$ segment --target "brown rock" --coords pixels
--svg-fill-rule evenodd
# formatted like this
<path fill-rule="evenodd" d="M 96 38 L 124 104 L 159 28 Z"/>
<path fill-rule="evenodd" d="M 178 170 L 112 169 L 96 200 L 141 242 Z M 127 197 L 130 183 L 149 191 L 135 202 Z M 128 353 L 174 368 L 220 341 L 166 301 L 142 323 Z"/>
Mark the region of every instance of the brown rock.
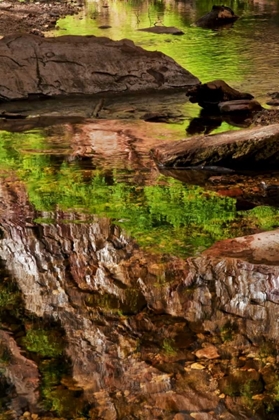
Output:
<path fill-rule="evenodd" d="M 211 345 L 199 350 L 195 353 L 195 354 L 197 358 L 215 359 L 220 357 L 220 356 L 216 347 Z"/>
<path fill-rule="evenodd" d="M 54 38 L 42 38 L 31 35 L 10 35 L 0 40 L 0 54 L 2 58 L 0 65 L 0 73 L 2 80 L 0 98 L 7 100 L 27 98 L 34 95 L 52 96 L 78 94 L 93 94 L 101 92 L 122 92 L 152 90 L 163 90 L 193 86 L 199 82 L 197 78 L 177 64 L 170 58 L 159 52 L 152 52 L 146 51 L 128 40 L 114 41 L 104 37 L 99 38 L 92 36 L 65 36 Z M 11 73 L 14 77 L 5 77 Z"/>

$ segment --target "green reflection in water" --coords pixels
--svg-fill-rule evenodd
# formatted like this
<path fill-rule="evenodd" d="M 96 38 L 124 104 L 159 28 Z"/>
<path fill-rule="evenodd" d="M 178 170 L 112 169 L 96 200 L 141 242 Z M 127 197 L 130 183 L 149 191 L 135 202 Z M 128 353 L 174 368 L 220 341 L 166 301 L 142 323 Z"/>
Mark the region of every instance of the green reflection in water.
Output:
<path fill-rule="evenodd" d="M 197 186 L 188 186 L 174 179 L 159 176 L 154 185 L 138 186 L 129 181 L 129 174 L 115 169 L 106 174 L 100 170 L 90 170 L 90 175 L 80 167 L 78 163 L 69 163 L 60 155 L 39 153 L 44 142 L 44 151 L 49 147 L 45 142 L 44 134 L 37 131 L 30 133 L 1 133 L 0 164 L 2 171 L 14 169 L 19 178 L 25 182 L 30 201 L 38 211 L 52 211 L 58 208 L 67 211 L 77 211 L 82 214 L 89 214 L 112 218 L 114 222 L 119 224 L 136 240 L 139 245 L 152 252 L 169 253 L 181 256 L 193 255 L 209 247 L 216 241 L 245 234 L 247 225 L 264 230 L 269 230 L 279 225 L 279 210 L 266 207 L 257 208 L 249 212 L 237 213 L 234 199 L 227 197 L 220 197 Z M 40 219 L 46 223 L 50 221 Z"/>
<path fill-rule="evenodd" d="M 52 211 L 58 208 L 67 211 L 77 211 L 82 214 L 89 214 L 108 217 L 120 225 L 145 249 L 153 252 L 170 253 L 181 256 L 193 255 L 202 251 L 218 240 L 243 235 L 241 224 L 257 227 L 263 230 L 269 230 L 279 225 L 279 210 L 268 207 L 259 207 L 249 212 L 237 213 L 235 207 L 235 200 L 228 197 L 220 197 L 197 186 L 188 186 L 174 179 L 159 176 L 154 185 L 141 186 L 131 183 L 127 174 L 127 182 L 123 182 L 123 172 L 116 169 L 107 174 L 99 170 L 90 170 L 90 176 L 76 163 L 69 163 L 62 157 L 40 152 L 43 143 L 45 151 L 50 145 L 45 144 L 44 133 L 38 131 L 24 134 L 1 132 L 0 165 L 2 169 L 14 170 L 19 178 L 25 182 L 30 201 L 38 211 Z M 19 139 L 21 146 L 20 150 L 16 149 Z M 38 219 L 42 222 L 49 223 L 47 219 Z"/>
<path fill-rule="evenodd" d="M 193 26 L 194 22 L 201 16 L 210 10 L 214 2 L 205 1 L 196 3 L 194 8 L 182 3 L 158 1 L 151 1 L 137 2 L 131 1 L 125 2 L 116 0 L 109 2 L 109 8 L 104 7 L 106 2 L 87 1 L 86 11 L 78 16 L 68 16 L 59 20 L 57 30 L 51 34 L 55 36 L 68 35 L 86 35 L 105 36 L 115 40 L 126 38 L 130 39 L 147 50 L 158 50 L 173 58 L 182 66 L 198 77 L 204 82 L 218 78 L 239 83 L 243 82 L 254 67 L 250 55 L 241 54 L 243 42 L 243 32 L 236 29 L 216 31 L 209 31 Z M 183 31 L 183 35 L 175 36 L 167 34 L 154 34 L 137 30 L 149 27 L 156 26 L 174 26 Z M 243 2 L 232 2 L 231 7 L 242 15 L 249 6 Z M 105 30 L 99 27 L 104 25 L 112 27 Z"/>
<path fill-rule="evenodd" d="M 35 361 L 39 368 L 40 378 L 40 405 L 52 415 L 66 416 L 68 418 L 80 418 L 80 414 L 86 410 L 87 404 L 81 396 L 82 392 L 76 387 L 74 381 L 70 379 L 71 366 L 64 353 L 65 341 L 63 332 L 55 322 L 44 321 L 37 319 L 35 315 L 25 311 L 22 295 L 16 284 L 4 267 L 0 260 L 0 325 L 2 329 L 10 333 L 22 350 L 23 356 Z M 9 395 L 12 391 L 9 368 L 19 363 L 14 345 L 5 340 L 5 336 L 2 336 L 0 342 L 0 420 L 9 420 L 15 418 L 11 411 L 7 408 L 9 403 Z"/>
<path fill-rule="evenodd" d="M 64 161 L 58 164 L 54 156 L 33 152 L 41 147 L 42 139 L 38 132 L 30 134 L 30 146 L 28 143 L 29 133 L 24 135 L 15 133 L 9 136 L 5 133 L 1 134 L 0 163 L 1 169 L 16 169 L 17 174 L 26 184 L 30 200 L 34 205 L 36 210 L 49 211 L 59 208 L 65 210 L 74 210 L 111 218 L 116 222 L 120 223 L 125 230 L 133 236 L 140 245 L 154 252 L 168 252 L 180 255 L 190 255 L 197 250 L 202 250 L 208 247 L 217 240 L 223 238 L 223 229 L 225 225 L 236 217 L 234 200 L 230 198 L 220 198 L 197 187 L 189 187 L 173 179 L 159 178 L 156 185 L 142 187 L 118 181 L 122 174 L 114 170 L 109 180 L 99 171 L 92 171 L 92 178 L 84 180 L 84 175 L 77 164 L 70 164 Z M 37 135 L 37 146 L 34 139 Z"/>
<path fill-rule="evenodd" d="M 42 376 L 41 385 L 41 392 L 43 400 L 43 406 L 45 409 L 55 413 L 60 416 L 64 416 L 67 418 L 82 418 L 81 415 L 85 413 L 87 404 L 85 402 L 82 397 L 82 391 L 75 387 L 73 380 L 67 379 L 68 371 L 66 363 L 62 363 L 61 359 L 53 359 L 49 360 L 43 360 L 40 365 L 40 372 Z M 75 388 L 71 390 L 62 384 L 64 381 L 69 382 L 69 387 Z"/>

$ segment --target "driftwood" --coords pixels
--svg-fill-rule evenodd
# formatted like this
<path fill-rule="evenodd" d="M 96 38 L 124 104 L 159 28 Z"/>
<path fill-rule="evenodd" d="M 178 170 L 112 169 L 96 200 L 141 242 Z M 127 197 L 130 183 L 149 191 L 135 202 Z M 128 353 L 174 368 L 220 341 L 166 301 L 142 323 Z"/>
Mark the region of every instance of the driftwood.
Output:
<path fill-rule="evenodd" d="M 271 126 L 235 131 L 230 131 L 219 134 L 195 136 L 187 139 L 175 142 L 165 143 L 152 150 L 151 153 L 155 161 L 159 167 L 169 168 L 199 166 L 220 166 L 235 169 L 241 169 L 258 170 L 274 168 L 278 167 L 279 161 L 279 124 L 269 125 Z"/>

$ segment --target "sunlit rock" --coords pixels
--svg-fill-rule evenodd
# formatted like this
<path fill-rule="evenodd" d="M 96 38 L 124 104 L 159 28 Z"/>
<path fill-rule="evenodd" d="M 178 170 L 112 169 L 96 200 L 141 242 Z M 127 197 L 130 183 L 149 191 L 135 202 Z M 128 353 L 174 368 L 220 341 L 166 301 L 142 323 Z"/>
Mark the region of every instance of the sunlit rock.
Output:
<path fill-rule="evenodd" d="M 214 346 L 209 345 L 207 346 L 206 346 L 202 349 L 199 350 L 195 353 L 196 357 L 200 359 L 200 358 L 211 359 L 219 358 L 220 356 L 216 347 Z"/>

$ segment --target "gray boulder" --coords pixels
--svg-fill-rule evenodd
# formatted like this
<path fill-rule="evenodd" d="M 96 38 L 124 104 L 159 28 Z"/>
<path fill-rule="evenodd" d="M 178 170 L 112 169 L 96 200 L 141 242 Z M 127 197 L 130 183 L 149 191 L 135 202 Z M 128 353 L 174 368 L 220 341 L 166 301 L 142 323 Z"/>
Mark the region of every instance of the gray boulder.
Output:
<path fill-rule="evenodd" d="M 114 41 L 104 37 L 84 36 L 66 36 L 54 38 L 43 38 L 28 34 L 6 36 L 0 40 L 0 72 L 1 78 L 0 97 L 1 101 L 28 98 L 34 96 L 56 96 L 78 94 L 92 94 L 108 92 L 152 91 L 188 88 L 199 83 L 198 79 L 189 72 L 177 64 L 174 60 L 160 52 L 154 52 L 146 51 L 129 40 Z"/>

